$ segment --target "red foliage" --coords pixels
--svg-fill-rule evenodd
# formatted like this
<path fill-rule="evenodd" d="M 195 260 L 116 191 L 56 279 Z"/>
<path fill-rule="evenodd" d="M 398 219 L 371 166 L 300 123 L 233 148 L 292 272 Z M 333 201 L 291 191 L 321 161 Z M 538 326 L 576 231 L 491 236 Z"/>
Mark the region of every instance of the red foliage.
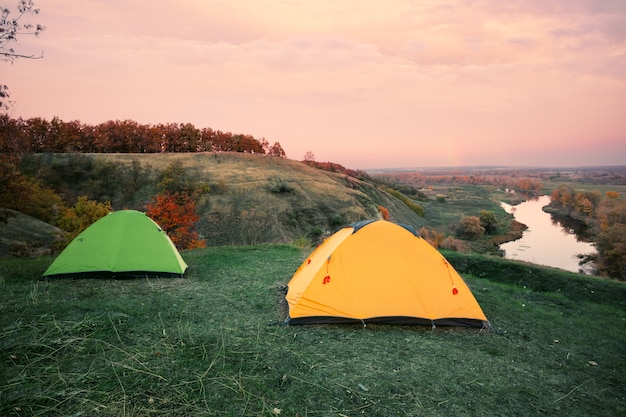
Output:
<path fill-rule="evenodd" d="M 380 212 L 383 219 L 385 220 L 389 220 L 390 218 L 390 214 L 388 209 L 383 206 L 380 206 L 379 204 L 378 208 Z"/>
<path fill-rule="evenodd" d="M 189 123 L 174 123 L 146 125 L 130 120 L 111 120 L 95 125 L 84 124 L 79 121 L 64 122 L 56 116 L 51 122 L 41 118 L 23 119 L 12 119 L 6 115 L 0 115 L 0 157 L 5 160 L 10 157 L 14 159 L 28 153 L 43 152 L 138 153 L 179 152 L 238 152 L 264 155 L 271 151 L 270 156 L 285 156 L 278 142 L 271 146 L 264 138 L 258 139 L 246 134 L 235 134 L 207 128 L 199 129 Z"/>
<path fill-rule="evenodd" d="M 168 235 L 179 250 L 206 247 L 206 242 L 199 238 L 198 233 L 194 230 L 195 224 L 199 219 L 199 215 L 195 214 L 196 204 L 192 197 L 186 193 L 168 193 L 156 195 L 152 201 L 145 206 L 147 210 L 146 214 L 161 226 L 161 227 Z"/>

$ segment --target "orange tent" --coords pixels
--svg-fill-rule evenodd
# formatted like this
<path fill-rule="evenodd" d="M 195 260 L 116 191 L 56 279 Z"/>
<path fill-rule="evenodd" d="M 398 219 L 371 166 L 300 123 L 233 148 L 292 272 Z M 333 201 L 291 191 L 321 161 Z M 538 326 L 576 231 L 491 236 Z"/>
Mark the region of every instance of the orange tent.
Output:
<path fill-rule="evenodd" d="M 289 324 L 369 322 L 405 324 L 454 325 L 490 327 L 486 317 L 470 290 L 461 277 L 440 253 L 408 226 L 401 226 L 385 220 L 372 220 L 353 224 L 338 231 L 317 247 L 297 270 L 289 283 L 286 297 L 290 313 L 284 323 Z"/>

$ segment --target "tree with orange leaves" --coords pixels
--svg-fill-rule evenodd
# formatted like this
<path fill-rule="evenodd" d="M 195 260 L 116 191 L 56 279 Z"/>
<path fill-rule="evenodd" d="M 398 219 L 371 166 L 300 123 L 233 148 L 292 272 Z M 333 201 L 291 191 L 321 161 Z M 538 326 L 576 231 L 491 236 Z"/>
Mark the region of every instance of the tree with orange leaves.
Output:
<path fill-rule="evenodd" d="M 181 192 L 157 194 L 151 202 L 146 205 L 146 214 L 161 226 L 171 239 L 178 250 L 206 247 L 206 241 L 200 238 L 198 233 L 195 229 L 195 224 L 200 217 L 195 213 L 196 206 L 195 201 L 189 193 Z"/>
<path fill-rule="evenodd" d="M 383 219 L 386 220 L 390 220 L 390 214 L 388 209 L 383 206 L 379 205 L 378 208 L 380 212 Z"/>

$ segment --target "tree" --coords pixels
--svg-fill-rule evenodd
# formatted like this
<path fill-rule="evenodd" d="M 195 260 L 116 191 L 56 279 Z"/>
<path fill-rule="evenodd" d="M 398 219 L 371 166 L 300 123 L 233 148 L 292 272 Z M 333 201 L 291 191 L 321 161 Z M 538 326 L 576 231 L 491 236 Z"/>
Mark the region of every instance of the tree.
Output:
<path fill-rule="evenodd" d="M 475 216 L 464 216 L 460 222 L 459 232 L 461 236 L 471 240 L 477 239 L 483 236 L 485 232 L 485 228 L 481 224 L 479 217 Z"/>
<path fill-rule="evenodd" d="M 29 23 L 22 24 L 20 21 L 23 16 L 27 14 L 31 14 L 38 15 L 39 9 L 35 7 L 33 0 L 19 0 L 17 6 L 17 17 L 11 18 L 11 12 L 8 8 L 0 7 L 0 59 L 5 60 L 12 61 L 19 58 L 38 59 L 43 57 L 43 51 L 40 56 L 32 55 L 27 55 L 18 53 L 9 45 L 18 41 L 18 36 L 27 35 L 31 35 L 38 36 L 46 27 L 39 24 L 34 25 Z"/>
<path fill-rule="evenodd" d="M 66 243 L 70 242 L 83 231 L 92 224 L 112 211 L 111 203 L 107 201 L 103 203 L 94 200 L 90 200 L 85 196 L 81 196 L 74 206 L 66 209 L 64 214 L 58 222 L 58 226 L 65 231 Z"/>
<path fill-rule="evenodd" d="M 40 24 L 21 23 L 20 21 L 23 16 L 27 14 L 39 14 L 39 9 L 35 8 L 33 0 L 19 0 L 17 6 L 17 16 L 14 18 L 10 18 L 11 12 L 8 8 L 0 7 L 0 60 L 12 62 L 17 58 L 38 59 L 43 57 L 43 51 L 40 56 L 17 53 L 10 44 L 18 42 L 18 36 L 27 35 L 33 35 L 38 36 L 46 28 Z M 4 84 L 0 84 L 0 111 L 5 111 L 9 109 L 11 104 L 9 100 L 10 95 L 8 91 L 8 86 Z"/>
<path fill-rule="evenodd" d="M 495 232 L 497 228 L 497 224 L 498 222 L 495 214 L 488 210 L 481 210 L 479 220 L 480 218 L 480 225 L 485 229 L 485 233 L 489 234 Z"/>
<path fill-rule="evenodd" d="M 177 193 L 189 193 L 195 190 L 193 180 L 186 172 L 185 168 L 180 160 L 175 160 L 161 173 L 158 188 L 163 192 L 172 194 Z"/>
<path fill-rule="evenodd" d="M 381 214 L 381 217 L 385 220 L 390 220 L 390 214 L 388 209 L 383 206 L 379 205 L 378 208 Z"/>
<path fill-rule="evenodd" d="M 4 111 L 8 111 L 11 107 L 12 103 L 9 99 L 10 95 L 8 91 L 8 86 L 4 84 L 0 84 L 0 112 Z"/>
<path fill-rule="evenodd" d="M 23 175 L 14 164 L 4 162 L 0 162 L 0 208 L 15 210 L 49 223 L 54 223 L 58 219 L 59 213 L 65 208 L 62 198 L 52 190 L 44 186 L 36 179 Z"/>
<path fill-rule="evenodd" d="M 596 267 L 600 274 L 613 278 L 626 281 L 626 202 L 613 198 L 609 198 L 602 201 L 597 211 L 599 227 L 599 232 L 597 236 L 595 245 L 597 250 L 596 260 Z"/>
<path fill-rule="evenodd" d="M 275 142 L 269 149 L 267 154 L 270 156 L 280 157 L 285 158 L 286 154 L 279 142 Z"/>
<path fill-rule="evenodd" d="M 598 252 L 596 260 L 596 267 L 601 274 L 619 280 L 626 281 L 626 224 L 618 223 L 602 230 L 597 237 L 596 247 Z"/>
<path fill-rule="evenodd" d="M 445 237 L 444 233 L 423 227 L 419 230 L 418 234 L 430 244 L 435 248 L 439 248 L 443 241 L 444 241 Z"/>
<path fill-rule="evenodd" d="M 303 158 L 303 161 L 306 162 L 314 162 L 315 160 L 315 156 L 313 152 L 309 150 L 309 151 L 306 152 Z"/>
<path fill-rule="evenodd" d="M 206 247 L 206 242 L 199 238 L 199 234 L 195 230 L 195 223 L 199 220 L 199 216 L 195 213 L 196 205 L 194 199 L 187 193 L 182 192 L 178 193 L 157 194 L 152 201 L 146 205 L 146 214 L 161 226 L 171 239 L 175 246 L 180 250 Z"/>

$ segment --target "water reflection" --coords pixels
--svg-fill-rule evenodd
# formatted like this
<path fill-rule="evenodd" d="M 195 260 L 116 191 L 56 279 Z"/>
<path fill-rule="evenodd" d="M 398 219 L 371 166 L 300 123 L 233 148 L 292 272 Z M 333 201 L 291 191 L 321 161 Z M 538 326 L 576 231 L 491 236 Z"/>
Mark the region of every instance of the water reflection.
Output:
<path fill-rule="evenodd" d="M 500 203 L 504 210 L 513 214 L 516 220 L 528 226 L 521 239 L 503 244 L 499 247 L 505 252 L 505 258 L 527 261 L 540 265 L 555 267 L 574 272 L 579 272 L 578 259 L 577 255 L 595 253 L 595 249 L 590 243 L 579 241 L 575 235 L 571 233 L 570 223 L 565 228 L 557 221 L 553 221 L 551 215 L 541 209 L 550 202 L 550 196 L 542 196 L 533 200 L 529 200 L 515 206 Z"/>

